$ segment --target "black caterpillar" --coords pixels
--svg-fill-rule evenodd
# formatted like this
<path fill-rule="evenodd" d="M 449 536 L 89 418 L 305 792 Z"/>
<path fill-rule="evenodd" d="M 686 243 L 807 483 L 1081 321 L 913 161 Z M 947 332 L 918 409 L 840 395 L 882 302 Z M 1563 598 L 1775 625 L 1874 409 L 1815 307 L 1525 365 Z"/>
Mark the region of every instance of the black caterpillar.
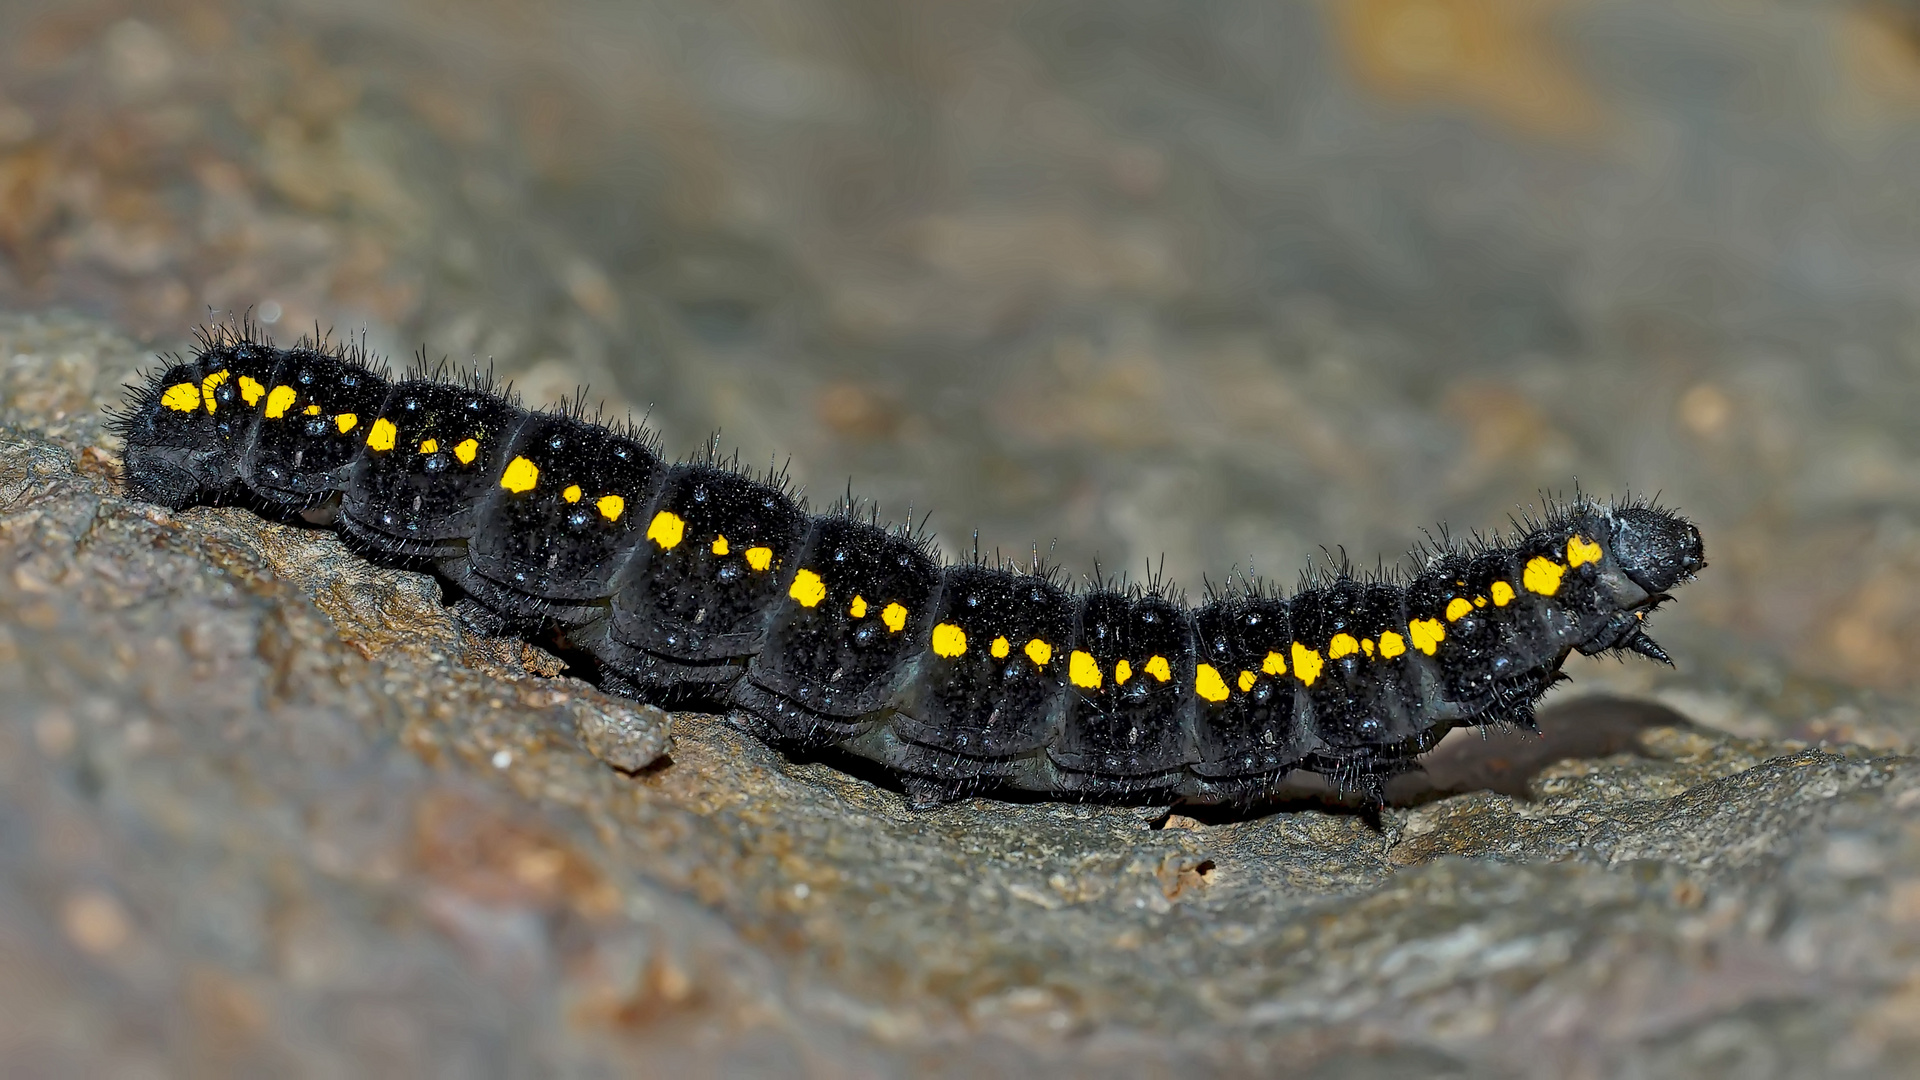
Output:
<path fill-rule="evenodd" d="M 350 542 L 377 559 L 433 568 L 494 631 L 552 632 L 596 660 L 603 688 L 640 699 L 721 706 L 749 732 L 788 751 L 833 747 L 886 766 L 918 804 L 992 791 L 1103 801 L 1254 802 L 1293 769 L 1312 769 L 1373 797 L 1453 726 L 1533 723 L 1533 708 L 1570 654 L 1626 650 L 1671 663 L 1641 627 L 1646 616 L 1705 564 L 1699 531 L 1678 515 L 1644 501 L 1599 503 L 1581 496 L 1522 523 L 1511 541 L 1438 542 L 1415 551 L 1416 569 L 1363 576 L 1342 566 L 1306 578 L 1291 598 L 1243 581 L 1190 608 L 1160 585 L 1071 589 L 1037 561 L 1025 571 L 980 557 L 948 566 L 912 528 L 885 529 L 847 503 L 813 516 L 779 476 L 756 477 L 713 457 L 668 464 L 643 430 L 588 421 L 577 406 L 530 412 L 480 378 L 453 380 L 423 368 L 394 382 L 360 350 L 309 341 L 281 350 L 247 325 L 201 330 L 198 354 L 153 374 L 115 418 L 132 495 L 170 507 L 238 500 L 270 514 L 329 518 Z"/>

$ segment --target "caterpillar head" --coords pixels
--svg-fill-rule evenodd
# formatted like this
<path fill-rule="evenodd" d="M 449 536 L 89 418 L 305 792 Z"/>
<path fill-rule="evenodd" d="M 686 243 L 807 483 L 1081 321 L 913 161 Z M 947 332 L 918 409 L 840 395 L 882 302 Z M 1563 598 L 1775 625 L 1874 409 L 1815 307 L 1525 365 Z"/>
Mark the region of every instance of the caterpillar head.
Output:
<path fill-rule="evenodd" d="M 1614 561 L 1629 578 L 1647 592 L 1656 596 L 1692 577 L 1705 565 L 1703 543 L 1698 529 L 1690 522 L 1665 510 L 1646 506 L 1631 506 L 1615 510 L 1610 545 Z"/>
<path fill-rule="evenodd" d="M 1691 578 L 1705 565 L 1702 539 L 1695 525 L 1668 511 L 1642 504 L 1616 508 L 1606 515 L 1610 520 L 1609 546 L 1612 562 L 1624 579 L 1614 578 L 1611 586 L 1603 585 L 1603 593 L 1611 598 L 1613 612 L 1576 648 L 1587 655 L 1616 650 L 1632 652 L 1672 665 L 1667 653 L 1645 632 L 1646 618 L 1668 599 L 1667 590 Z"/>

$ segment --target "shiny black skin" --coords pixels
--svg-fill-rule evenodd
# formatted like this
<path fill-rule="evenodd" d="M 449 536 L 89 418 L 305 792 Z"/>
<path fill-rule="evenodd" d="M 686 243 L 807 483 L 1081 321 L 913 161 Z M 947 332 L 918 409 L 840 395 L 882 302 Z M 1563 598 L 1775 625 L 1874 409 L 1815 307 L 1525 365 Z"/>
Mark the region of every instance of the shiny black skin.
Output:
<path fill-rule="evenodd" d="M 456 589 L 477 627 L 552 635 L 592 656 L 605 689 L 644 699 L 725 707 L 741 727 L 792 751 L 831 748 L 884 765 L 918 804 L 984 791 L 1106 801 L 1243 802 L 1260 798 L 1291 769 L 1311 768 L 1370 794 L 1456 725 L 1532 725 L 1532 709 L 1571 652 L 1629 651 L 1667 660 L 1643 630 L 1645 617 L 1705 564 L 1699 531 L 1673 512 L 1645 503 L 1603 504 L 1580 498 L 1523 527 L 1513 541 L 1423 552 L 1417 569 L 1373 579 L 1333 570 L 1284 598 L 1256 585 L 1221 592 L 1194 609 L 1163 588 L 1066 588 L 1053 573 L 972 561 L 944 566 L 926 541 L 845 510 L 811 515 L 778 478 L 752 476 L 714 459 L 667 464 L 643 432 L 595 423 L 572 411 L 529 411 L 483 382 L 419 374 L 395 383 L 357 352 L 306 345 L 277 350 L 243 328 L 204 331 L 201 350 L 134 387 L 115 428 L 125 440 L 128 493 L 169 506 L 239 501 L 279 515 L 333 513 L 339 528 L 375 559 L 435 570 Z M 1535 558 L 1562 567 L 1554 593 L 1514 590 Z M 274 419 L 246 397 L 252 387 L 290 387 L 298 397 Z M 500 482 L 516 456 L 534 464 L 542 482 L 522 492 Z M 1438 647 L 1415 648 L 1410 627 L 1423 619 L 1446 630 Z M 1317 677 L 1304 680 L 1290 651 L 1297 641 L 1317 649 Z M 670 543 L 647 532 L 660 513 L 684 523 L 683 538 Z M 935 652 L 935 626 L 965 634 L 960 654 Z M 1070 670 L 1076 650 L 1090 657 L 1101 677 L 1088 684 Z M 206 386 L 214 407 L 186 410 L 187 385 Z M 392 423 L 391 449 L 368 448 L 372 424 Z M 822 595 L 806 604 L 796 578 L 817 574 Z M 1366 653 L 1333 654 L 1337 635 L 1365 642 Z M 1601 554 L 1576 562 L 1569 545 L 1593 544 Z M 619 513 L 595 512 L 606 494 L 619 495 Z M 905 609 L 896 627 L 882 615 L 890 603 Z"/>

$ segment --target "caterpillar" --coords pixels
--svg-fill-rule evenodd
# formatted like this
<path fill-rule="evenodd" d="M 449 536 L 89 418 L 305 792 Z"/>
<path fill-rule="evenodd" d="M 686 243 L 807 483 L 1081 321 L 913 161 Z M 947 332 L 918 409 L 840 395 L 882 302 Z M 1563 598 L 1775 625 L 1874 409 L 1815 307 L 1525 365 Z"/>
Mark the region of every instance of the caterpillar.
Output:
<path fill-rule="evenodd" d="M 332 526 L 369 558 L 436 571 L 461 610 L 494 632 L 548 633 L 587 658 L 602 689 L 637 699 L 715 708 L 744 730 L 787 752 L 837 751 L 881 765 L 917 806 L 973 794 L 1113 802 L 1254 803 L 1295 769 L 1313 770 L 1378 802 L 1383 785 L 1456 726 L 1533 726 L 1535 705 L 1571 653 L 1634 653 L 1671 665 L 1643 622 L 1705 563 L 1700 531 L 1676 513 L 1644 499 L 1551 501 L 1507 538 L 1429 539 L 1403 568 L 1357 574 L 1343 561 L 1304 576 L 1291 596 L 1251 579 L 1210 589 L 1197 607 L 1157 580 L 1124 587 L 1097 577 L 1076 588 L 1037 558 L 1024 568 L 978 555 L 949 563 L 911 526 L 886 528 L 850 499 L 813 514 L 780 474 L 755 475 L 711 453 L 669 462 L 645 429 L 589 419 L 578 404 L 528 410 L 486 378 L 419 366 L 396 379 L 362 349 L 306 338 L 284 349 L 247 323 L 201 329 L 191 358 L 166 357 L 114 414 L 129 495 L 171 508 L 225 502 Z"/>

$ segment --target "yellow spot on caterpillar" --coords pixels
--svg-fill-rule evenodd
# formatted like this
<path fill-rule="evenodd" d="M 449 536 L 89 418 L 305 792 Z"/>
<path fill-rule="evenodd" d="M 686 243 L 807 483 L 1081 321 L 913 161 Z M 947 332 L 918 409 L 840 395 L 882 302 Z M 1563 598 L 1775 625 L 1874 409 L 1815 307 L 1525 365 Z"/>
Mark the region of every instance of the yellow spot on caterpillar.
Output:
<path fill-rule="evenodd" d="M 257 405 L 260 399 L 265 393 L 265 386 L 249 376 L 242 376 L 238 383 L 239 388 L 243 399 L 249 407 Z"/>
<path fill-rule="evenodd" d="M 1324 661 L 1316 650 L 1309 649 L 1296 642 L 1291 645 L 1291 657 L 1295 674 L 1304 685 L 1311 686 L 1321 673 Z"/>
<path fill-rule="evenodd" d="M 223 369 L 206 377 L 202 382 L 201 389 L 204 406 L 207 412 L 211 414 L 216 410 L 216 404 L 215 393 L 218 387 L 226 382 L 230 376 L 230 370 Z"/>
<path fill-rule="evenodd" d="M 685 526 L 684 520 L 669 511 L 662 510 L 657 513 L 650 523 L 646 535 L 647 539 L 655 542 L 664 550 L 671 550 L 681 542 L 684 536 Z"/>
<path fill-rule="evenodd" d="M 750 567 L 756 571 L 766 571 L 771 564 L 773 555 L 772 549 L 762 546 L 756 546 L 748 549 L 744 555 Z"/>
<path fill-rule="evenodd" d="M 397 436 L 397 428 L 384 417 L 375 421 L 370 430 L 366 445 L 374 451 L 389 451 L 393 449 Z"/>
<path fill-rule="evenodd" d="M 804 607 L 811 608 L 816 606 L 825 598 L 827 591 L 822 579 L 811 570 L 802 569 L 797 574 L 789 590 L 789 596 Z"/>
<path fill-rule="evenodd" d="M 1262 670 L 1265 674 L 1276 676 L 1285 674 L 1287 670 L 1285 659 L 1279 651 L 1270 651 L 1262 662 Z"/>
<path fill-rule="evenodd" d="M 1144 668 L 1147 673 L 1155 677 L 1157 681 L 1164 682 L 1169 681 L 1171 677 L 1170 666 L 1164 657 L 1156 655 L 1149 659 Z"/>
<path fill-rule="evenodd" d="M 1526 565 L 1523 575 L 1523 584 L 1529 591 L 1546 596 L 1555 595 L 1558 591 L 1566 568 L 1544 557 L 1535 556 Z"/>
<path fill-rule="evenodd" d="M 596 506 L 601 515 L 610 522 L 615 522 L 620 518 L 624 510 L 624 498 L 618 495 L 611 494 L 602 497 L 597 501 Z"/>
<path fill-rule="evenodd" d="M 583 494 L 581 488 L 577 485 L 570 485 L 562 491 L 562 498 L 569 503 L 577 503 L 581 498 Z"/>
<path fill-rule="evenodd" d="M 356 428 L 358 421 L 357 415 L 352 413 L 344 413 L 335 417 L 335 424 L 341 434 L 345 434 Z"/>
<path fill-rule="evenodd" d="M 1218 702 L 1226 700 L 1229 696 L 1229 689 L 1216 669 L 1205 663 L 1197 664 L 1195 689 L 1197 694 L 1207 701 Z M 1076 657 L 1084 654 L 1076 653 Z"/>
<path fill-rule="evenodd" d="M 712 545 L 711 548 L 712 553 L 717 556 L 724 556 L 728 554 L 730 549 L 727 541 L 724 535 L 718 535 Z"/>
<path fill-rule="evenodd" d="M 1096 689 L 1101 686 L 1102 676 L 1098 666 L 1089 653 L 1076 650 L 1070 654 L 1069 679 L 1074 685 L 1088 689 Z"/>
<path fill-rule="evenodd" d="M 1329 659 L 1338 660 L 1358 653 L 1360 650 L 1358 641 L 1350 635 L 1345 633 L 1340 633 L 1333 636 L 1329 643 L 1327 655 Z"/>
<path fill-rule="evenodd" d="M 303 411 L 305 415 L 312 416 L 320 415 L 322 411 L 318 404 L 309 404 Z"/>
<path fill-rule="evenodd" d="M 1516 594 L 1512 586 L 1504 581 L 1497 581 L 1491 586 L 1490 591 L 1493 604 L 1498 607 L 1504 607 L 1513 600 Z"/>
<path fill-rule="evenodd" d="M 424 440 L 419 444 L 418 451 L 422 454 L 430 454 L 437 453 L 439 448 L 437 440 L 430 438 Z"/>
<path fill-rule="evenodd" d="M 278 419 L 284 416 L 298 400 L 298 393 L 289 385 L 276 386 L 267 396 L 263 415 L 269 419 Z"/>
<path fill-rule="evenodd" d="M 1251 692 L 1257 681 L 1257 677 L 1253 672 L 1244 670 L 1240 674 L 1237 681 L 1239 687 L 1242 692 Z"/>
<path fill-rule="evenodd" d="M 1010 642 L 1002 635 L 996 638 L 990 645 L 991 655 L 997 659 L 1002 659 L 1008 656 L 1010 651 Z"/>
<path fill-rule="evenodd" d="M 945 658 L 955 658 L 965 654 L 967 646 L 966 635 L 960 627 L 942 622 L 935 627 L 932 636 L 932 647 L 935 654 Z"/>
<path fill-rule="evenodd" d="M 1567 545 L 1567 560 L 1570 567 L 1575 568 L 1590 562 L 1599 562 L 1603 556 L 1602 547 L 1596 542 L 1591 542 L 1576 534 L 1569 538 Z"/>
<path fill-rule="evenodd" d="M 177 384 L 167 389 L 160 398 L 163 406 L 174 411 L 192 412 L 200 407 L 201 397 L 199 389 L 191 382 Z"/>
<path fill-rule="evenodd" d="M 468 438 L 455 446 L 453 452 L 456 458 L 464 465 L 470 465 L 477 455 L 479 444 L 476 438 Z"/>
<path fill-rule="evenodd" d="M 500 482 L 501 487 L 517 494 L 532 490 L 537 484 L 540 469 L 532 462 L 523 456 L 516 456 L 509 464 L 504 473 Z M 674 542 L 678 542 L 680 532 L 677 518 L 675 519 Z M 655 522 L 656 527 L 660 524 L 657 518 Z M 650 531 L 649 538 L 653 535 Z"/>
<path fill-rule="evenodd" d="M 1043 667 L 1050 662 L 1053 650 L 1051 645 L 1039 639 L 1035 638 L 1030 640 L 1024 648 L 1024 654 L 1038 666 Z"/>
<path fill-rule="evenodd" d="M 1132 670 L 1130 663 L 1123 659 L 1117 662 L 1115 670 L 1115 679 L 1116 685 L 1122 685 L 1131 678 Z"/>
<path fill-rule="evenodd" d="M 1473 599 L 1473 603 L 1476 608 L 1483 608 L 1489 604 L 1485 596 L 1475 596 Z"/>
<path fill-rule="evenodd" d="M 1375 657 L 1376 651 L 1374 642 L 1371 638 L 1361 639 L 1361 646 L 1364 653 L 1370 658 Z"/>
<path fill-rule="evenodd" d="M 850 616 L 854 618 L 863 618 L 866 614 L 868 605 L 862 596 L 856 594 L 852 601 L 849 610 Z"/>
<path fill-rule="evenodd" d="M 908 610 L 903 606 L 895 602 L 889 604 L 882 612 L 882 620 L 888 627 L 891 632 L 899 632 L 904 629 L 908 615 Z"/>
<path fill-rule="evenodd" d="M 1445 639 L 1444 627 L 1438 619 L 1418 619 L 1410 621 L 1409 632 L 1412 643 L 1416 649 L 1427 655 L 1434 655 L 1438 644 Z"/>
<path fill-rule="evenodd" d="M 1379 641 L 1380 656 L 1384 659 L 1392 659 L 1403 654 L 1407 651 L 1405 639 L 1398 632 L 1386 631 L 1381 634 Z"/>
<path fill-rule="evenodd" d="M 1445 610 L 1445 614 L 1448 621 L 1456 621 L 1472 612 L 1473 606 L 1469 600 L 1457 597 L 1450 600 Z"/>

